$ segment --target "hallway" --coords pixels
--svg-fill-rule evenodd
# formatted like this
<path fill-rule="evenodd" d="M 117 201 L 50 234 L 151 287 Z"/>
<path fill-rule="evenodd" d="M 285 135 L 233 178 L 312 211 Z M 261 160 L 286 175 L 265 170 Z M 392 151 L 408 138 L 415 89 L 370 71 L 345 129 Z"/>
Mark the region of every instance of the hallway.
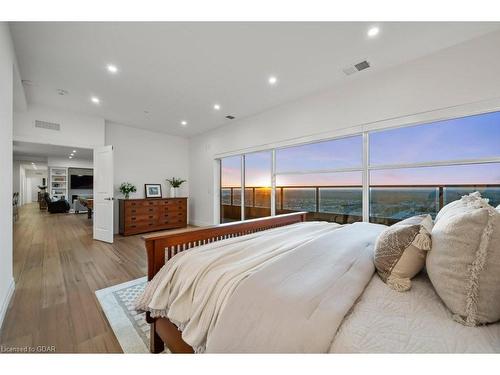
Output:
<path fill-rule="evenodd" d="M 16 286 L 0 335 L 0 345 L 22 347 L 55 346 L 55 351 L 62 353 L 75 352 L 98 353 L 122 352 L 120 347 L 105 317 L 93 291 L 145 276 L 147 268 L 146 256 L 141 236 L 115 237 L 115 244 L 109 244 L 92 240 L 92 221 L 84 214 L 49 214 L 45 211 L 40 211 L 37 204 L 29 204 L 20 208 L 18 221 L 14 225 L 14 275 Z"/>

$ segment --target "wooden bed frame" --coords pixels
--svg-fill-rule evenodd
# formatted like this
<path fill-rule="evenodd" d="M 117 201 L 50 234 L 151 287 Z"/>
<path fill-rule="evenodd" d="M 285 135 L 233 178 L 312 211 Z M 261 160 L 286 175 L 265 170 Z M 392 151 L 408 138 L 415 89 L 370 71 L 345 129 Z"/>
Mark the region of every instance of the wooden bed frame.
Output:
<path fill-rule="evenodd" d="M 219 225 L 169 234 L 153 235 L 144 236 L 148 262 L 148 281 L 152 279 L 155 275 L 168 260 L 178 253 L 194 247 L 229 238 L 241 236 L 269 229 L 306 221 L 306 212 L 294 213 Z M 166 318 L 153 318 L 146 312 L 146 321 L 151 324 L 150 343 L 150 352 L 155 353 L 161 353 L 166 347 L 173 353 L 194 353 L 193 348 L 184 341 L 176 325 Z"/>

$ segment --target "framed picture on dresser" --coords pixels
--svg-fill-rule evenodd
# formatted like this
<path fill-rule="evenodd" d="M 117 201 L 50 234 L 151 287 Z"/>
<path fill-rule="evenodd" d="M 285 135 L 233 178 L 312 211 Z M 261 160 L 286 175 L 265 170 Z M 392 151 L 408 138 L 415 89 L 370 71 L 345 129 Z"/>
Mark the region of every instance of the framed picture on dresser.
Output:
<path fill-rule="evenodd" d="M 162 197 L 161 184 L 145 184 L 145 197 L 148 198 L 160 198 Z"/>

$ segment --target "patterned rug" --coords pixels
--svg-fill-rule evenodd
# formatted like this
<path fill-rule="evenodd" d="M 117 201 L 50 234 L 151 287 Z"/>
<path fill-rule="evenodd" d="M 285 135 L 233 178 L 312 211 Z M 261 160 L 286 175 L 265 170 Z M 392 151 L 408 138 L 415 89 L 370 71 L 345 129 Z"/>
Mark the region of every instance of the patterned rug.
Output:
<path fill-rule="evenodd" d="M 150 327 L 145 318 L 145 313 L 137 313 L 134 309 L 133 303 L 139 294 L 143 291 L 146 284 L 146 277 L 141 278 L 96 291 L 95 293 L 119 343 L 124 353 L 149 353 L 149 347 Z"/>

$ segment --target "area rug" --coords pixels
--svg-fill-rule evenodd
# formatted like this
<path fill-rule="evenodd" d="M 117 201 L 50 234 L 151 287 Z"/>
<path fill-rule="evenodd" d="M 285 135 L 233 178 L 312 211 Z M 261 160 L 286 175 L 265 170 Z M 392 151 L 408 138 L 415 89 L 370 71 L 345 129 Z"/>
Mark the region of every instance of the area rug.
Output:
<path fill-rule="evenodd" d="M 137 297 L 144 289 L 147 281 L 146 277 L 141 278 L 96 291 L 95 293 L 98 300 L 124 353 L 149 353 L 149 347 L 150 327 L 145 318 L 145 313 L 137 313 L 134 309 L 134 302 Z"/>

